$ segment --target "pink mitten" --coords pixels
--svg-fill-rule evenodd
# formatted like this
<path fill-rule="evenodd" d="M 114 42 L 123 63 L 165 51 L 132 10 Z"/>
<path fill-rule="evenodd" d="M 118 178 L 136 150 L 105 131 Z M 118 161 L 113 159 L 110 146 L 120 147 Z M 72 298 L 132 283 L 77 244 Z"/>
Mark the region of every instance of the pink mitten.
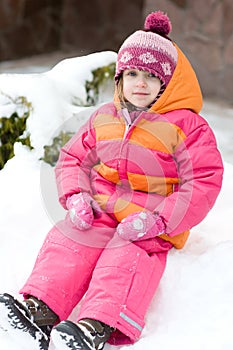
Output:
<path fill-rule="evenodd" d="M 117 228 L 117 232 L 120 237 L 125 240 L 132 241 L 137 241 L 152 238 L 160 234 L 165 233 L 166 227 L 164 221 L 158 214 L 147 211 L 143 211 L 141 212 L 137 212 L 129 215 L 118 224 Z"/>
<path fill-rule="evenodd" d="M 72 222 L 78 229 L 82 230 L 86 230 L 90 228 L 92 224 L 95 217 L 97 218 L 101 216 L 102 215 L 102 211 L 100 207 L 96 201 L 87 193 L 85 192 L 80 192 L 82 193 L 72 195 L 72 196 L 68 198 L 66 203 L 70 218 Z"/>

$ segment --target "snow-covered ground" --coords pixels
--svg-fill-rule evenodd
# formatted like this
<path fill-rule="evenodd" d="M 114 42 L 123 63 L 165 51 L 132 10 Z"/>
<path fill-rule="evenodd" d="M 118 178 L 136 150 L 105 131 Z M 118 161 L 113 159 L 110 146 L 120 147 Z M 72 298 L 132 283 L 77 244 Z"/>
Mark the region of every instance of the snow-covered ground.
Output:
<path fill-rule="evenodd" d="M 225 169 L 223 187 L 215 206 L 203 222 L 193 229 L 190 239 L 183 250 L 174 250 L 170 253 L 166 271 L 147 315 L 146 326 L 140 340 L 132 346 L 115 347 L 107 345 L 106 350 L 114 349 L 151 350 L 233 350 L 233 304 L 232 300 L 233 294 L 233 226 L 232 222 L 233 206 L 233 109 L 221 103 L 205 101 L 202 113 L 214 130 L 223 157 Z M 74 101 L 77 96 L 85 102 L 84 80 L 91 78 L 91 70 L 114 61 L 116 57 L 114 52 L 103 52 L 87 56 L 66 60 L 46 72 L 35 74 L 0 74 L 0 90 L 12 96 L 24 95 L 33 103 L 34 111 L 28 123 L 28 129 L 31 133 L 34 150 L 30 151 L 19 143 L 15 147 L 15 155 L 0 172 L 0 261 L 1 267 L 0 292 L 8 292 L 18 296 L 18 291 L 28 277 L 39 249 L 48 230 L 64 213 L 57 202 L 56 189 L 52 167 L 38 160 L 43 154 L 43 147 L 57 132 L 59 128 L 69 129 L 70 125 L 78 127 L 88 116 L 92 109 L 74 105 Z M 23 350 L 16 341 L 15 345 L 9 342 L 7 335 L 0 333 L 0 349 L 5 350 Z M 11 106 L 7 104 L 3 96 L 0 100 L 0 114 L 9 113 Z M 108 99 L 112 92 L 110 87 L 102 91 L 100 102 Z"/>

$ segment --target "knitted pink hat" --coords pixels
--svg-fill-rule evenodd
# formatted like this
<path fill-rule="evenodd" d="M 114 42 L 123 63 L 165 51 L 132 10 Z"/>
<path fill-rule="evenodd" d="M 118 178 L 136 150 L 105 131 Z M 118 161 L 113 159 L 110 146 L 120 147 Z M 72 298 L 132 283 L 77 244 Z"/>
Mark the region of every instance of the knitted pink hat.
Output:
<path fill-rule="evenodd" d="M 176 66 L 178 55 L 177 51 L 171 40 L 167 36 L 171 31 L 172 27 L 169 19 L 167 15 L 160 11 L 151 13 L 147 16 L 144 25 L 144 30 L 137 31 L 128 37 L 124 42 L 120 48 L 118 54 L 116 68 L 115 81 L 118 82 L 123 71 L 127 69 L 134 69 L 145 70 L 154 74 L 160 79 L 164 87 L 166 87 L 172 76 Z"/>

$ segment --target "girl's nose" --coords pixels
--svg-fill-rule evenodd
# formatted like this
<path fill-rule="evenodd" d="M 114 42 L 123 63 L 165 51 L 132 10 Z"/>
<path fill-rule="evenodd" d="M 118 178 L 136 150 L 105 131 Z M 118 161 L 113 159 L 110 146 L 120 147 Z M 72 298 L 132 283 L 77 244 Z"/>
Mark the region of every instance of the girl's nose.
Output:
<path fill-rule="evenodd" d="M 145 87 L 146 85 L 146 80 L 144 78 L 140 77 L 137 81 L 137 86 L 141 87 Z"/>

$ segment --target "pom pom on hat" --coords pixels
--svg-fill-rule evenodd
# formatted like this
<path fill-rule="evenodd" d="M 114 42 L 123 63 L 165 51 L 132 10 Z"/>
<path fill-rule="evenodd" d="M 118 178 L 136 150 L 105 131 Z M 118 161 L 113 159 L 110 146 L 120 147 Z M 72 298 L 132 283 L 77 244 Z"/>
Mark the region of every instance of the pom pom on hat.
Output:
<path fill-rule="evenodd" d="M 157 11 L 157 12 L 150 13 L 146 18 L 144 24 L 144 28 L 145 30 L 154 32 L 161 35 L 167 35 L 171 32 L 172 28 L 172 26 L 168 16 L 162 12 L 161 11 Z"/>
<path fill-rule="evenodd" d="M 158 11 L 150 14 L 146 17 L 144 25 L 144 30 L 138 30 L 127 38 L 122 45 L 119 50 L 117 59 L 115 79 L 116 83 L 118 82 L 123 71 L 127 69 L 135 69 L 148 71 L 158 77 L 162 83 L 163 89 L 167 86 L 173 74 L 177 64 L 178 54 L 176 49 L 172 41 L 167 36 L 170 32 L 172 28 L 171 23 L 167 15 L 160 11 Z"/>

